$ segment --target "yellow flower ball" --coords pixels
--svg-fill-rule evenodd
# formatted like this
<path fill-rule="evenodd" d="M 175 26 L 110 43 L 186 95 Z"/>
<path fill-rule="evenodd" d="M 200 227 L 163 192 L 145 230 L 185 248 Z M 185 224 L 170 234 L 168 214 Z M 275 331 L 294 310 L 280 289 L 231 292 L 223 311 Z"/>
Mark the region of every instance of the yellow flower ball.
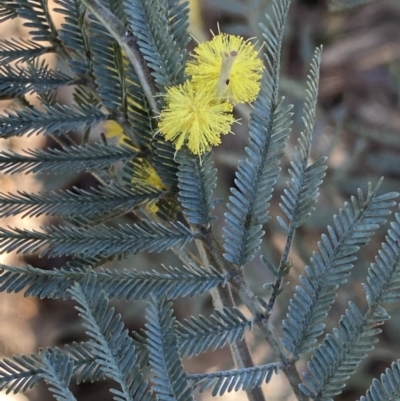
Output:
<path fill-rule="evenodd" d="M 209 41 L 201 43 L 195 48 L 193 60 L 189 61 L 186 68 L 186 74 L 192 77 L 192 80 L 196 86 L 213 92 L 215 96 L 224 98 L 235 104 L 240 103 L 250 102 L 254 100 L 259 92 L 261 84 L 260 83 L 264 66 L 262 60 L 258 57 L 258 53 L 249 41 L 245 41 L 242 37 L 225 34 L 220 34 L 215 36 Z"/>
<path fill-rule="evenodd" d="M 165 190 L 165 187 L 160 177 L 153 166 L 150 163 L 150 162 L 143 158 L 135 158 L 132 162 L 134 167 L 133 174 L 131 182 L 133 186 L 138 185 L 142 185 L 146 187 L 150 186 L 160 191 Z M 144 209 L 149 213 L 154 214 L 158 213 L 159 209 L 157 205 L 157 199 L 156 199 L 144 205 Z"/>
<path fill-rule="evenodd" d="M 231 129 L 231 125 L 235 121 L 232 112 L 232 105 L 227 102 L 222 102 L 214 96 L 212 92 L 204 90 L 200 87 L 194 86 L 192 82 L 187 81 L 182 85 L 174 86 L 167 89 L 165 100 L 166 106 L 160 114 L 158 130 L 168 140 L 173 141 L 177 152 L 185 144 L 193 154 L 200 155 L 211 149 L 211 147 L 221 144 L 220 135 L 229 133 Z"/>
<path fill-rule="evenodd" d="M 124 131 L 121 125 L 117 122 L 113 120 L 107 120 L 104 124 L 103 126 L 105 130 L 105 134 L 107 138 L 112 138 L 116 137 L 118 142 L 119 143 L 123 143 L 124 135 L 125 137 Z"/>
<path fill-rule="evenodd" d="M 165 188 L 160 177 L 154 168 L 150 163 L 150 162 L 143 158 L 135 158 L 132 162 L 134 169 L 132 180 L 132 184 L 149 185 L 159 190 L 164 190 Z"/>

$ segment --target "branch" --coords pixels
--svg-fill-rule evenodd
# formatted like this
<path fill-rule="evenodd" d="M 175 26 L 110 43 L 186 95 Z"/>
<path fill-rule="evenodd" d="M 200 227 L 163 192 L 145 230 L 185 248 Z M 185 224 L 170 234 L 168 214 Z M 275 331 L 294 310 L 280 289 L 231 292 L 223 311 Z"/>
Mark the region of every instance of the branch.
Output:
<path fill-rule="evenodd" d="M 254 365 L 249 348 L 245 339 L 243 339 L 230 344 L 231 352 L 236 366 L 241 369 L 246 368 L 254 368 Z M 220 286 L 211 292 L 213 298 L 214 306 L 217 308 L 233 308 L 235 305 L 231 291 L 227 284 L 224 287 Z M 220 273 L 225 270 L 221 269 L 220 263 L 216 263 L 211 254 L 205 248 L 204 244 L 200 239 L 195 241 L 203 262 L 203 266 L 214 265 Z M 249 388 L 245 390 L 248 397 L 249 401 L 266 401 L 261 387 L 255 387 L 253 388 Z M 214 255 L 219 254 L 217 251 Z"/>
<path fill-rule="evenodd" d="M 255 321 L 261 330 L 264 336 L 270 345 L 275 355 L 282 363 L 282 370 L 286 375 L 288 380 L 297 399 L 301 401 L 307 401 L 307 398 L 300 389 L 299 386 L 302 382 L 299 374 L 296 368 L 294 359 L 286 350 L 283 346 L 275 329 L 270 322 L 252 290 L 247 285 L 242 274 L 238 274 L 232 279 L 231 283 L 238 293 L 243 302 L 249 309 L 255 317 Z"/>
<path fill-rule="evenodd" d="M 270 345 L 275 355 L 282 363 L 282 370 L 286 375 L 294 393 L 299 401 L 307 401 L 307 398 L 300 389 L 299 386 L 302 382 L 299 374 L 296 368 L 294 358 L 283 346 L 274 328 L 268 319 L 267 312 L 263 309 L 252 290 L 248 286 L 243 276 L 242 271 L 239 267 L 234 264 L 229 262 L 223 258 L 220 245 L 214 237 L 212 232 L 204 230 L 202 239 L 208 259 L 212 265 L 221 271 L 228 271 L 232 276 L 230 283 L 237 292 L 243 302 L 247 307 L 255 318 L 255 321 L 261 330 L 265 338 Z"/>
<path fill-rule="evenodd" d="M 137 43 L 137 39 L 133 35 L 110 10 L 103 6 L 99 0 L 81 0 L 90 11 L 105 27 L 118 43 L 125 52 L 128 58 L 134 67 L 141 85 L 143 89 L 150 106 L 154 113 L 160 113 L 155 98 L 157 92 L 150 70 L 141 53 Z"/>

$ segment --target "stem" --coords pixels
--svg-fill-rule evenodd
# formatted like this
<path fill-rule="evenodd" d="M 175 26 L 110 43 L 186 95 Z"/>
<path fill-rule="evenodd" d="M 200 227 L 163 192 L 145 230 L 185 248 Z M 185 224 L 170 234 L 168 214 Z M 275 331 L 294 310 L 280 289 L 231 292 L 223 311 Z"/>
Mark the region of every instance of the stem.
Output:
<path fill-rule="evenodd" d="M 293 241 L 294 235 L 294 227 L 292 223 L 291 223 L 284 250 L 279 264 L 278 271 L 278 275 L 275 280 L 272 286 L 272 293 L 271 293 L 268 305 L 268 313 L 271 312 L 280 289 L 282 282 L 283 274 L 290 250 Z"/>
<path fill-rule="evenodd" d="M 53 34 L 52 42 L 50 42 L 54 44 L 54 50 L 59 56 L 64 61 L 71 58 L 71 56 L 68 51 L 60 40 L 57 36 L 57 31 L 54 26 L 52 19 L 49 19 L 48 23 L 50 24 L 51 30 Z M 120 113 L 116 113 L 111 116 L 123 127 L 124 131 L 132 141 L 133 145 L 142 150 L 142 147 L 125 116 Z M 98 94 L 96 85 L 91 75 L 88 76 L 79 74 L 75 84 L 80 85 L 86 86 L 97 99 L 101 102 L 101 100 Z"/>
<path fill-rule="evenodd" d="M 303 392 L 299 389 L 299 385 L 302 381 L 296 368 L 294 359 L 283 346 L 275 329 L 270 322 L 256 298 L 254 294 L 245 281 L 243 275 L 236 275 L 232 280 L 232 284 L 245 304 L 256 318 L 256 322 L 270 345 L 276 357 L 279 358 L 283 365 L 282 370 L 286 375 L 291 386 L 298 400 L 307 401 L 307 398 Z"/>
<path fill-rule="evenodd" d="M 250 368 L 254 367 L 250 351 L 245 340 L 243 339 L 230 344 L 231 351 L 236 367 L 241 368 Z M 222 307 L 231 308 L 235 306 L 231 290 L 228 286 L 223 287 L 219 287 L 214 291 L 212 293 L 214 306 L 220 308 Z M 266 401 L 263 393 L 261 387 L 256 387 L 251 389 L 247 389 L 246 391 L 249 401 Z M 203 266 L 208 266 L 212 260 L 209 260 L 209 254 L 205 248 L 202 241 L 198 240 L 196 243 L 203 262 Z M 218 264 L 214 266 L 218 268 Z"/>
<path fill-rule="evenodd" d="M 232 51 L 228 53 L 226 52 L 222 52 L 221 55 L 222 60 L 220 74 L 217 82 L 216 89 L 216 93 L 217 97 L 221 97 L 225 95 L 229 86 L 231 70 L 234 62 L 238 54 L 237 51 Z"/>
<path fill-rule="evenodd" d="M 81 0 L 90 11 L 103 24 L 105 28 L 114 38 L 124 51 L 135 69 L 140 83 L 143 89 L 150 106 L 154 113 L 160 113 L 155 98 L 157 91 L 149 68 L 140 51 L 136 38 L 121 22 L 110 10 L 105 7 L 97 0 Z"/>
<path fill-rule="evenodd" d="M 223 258 L 220 245 L 214 237 L 212 232 L 203 232 L 203 242 L 209 259 L 216 267 L 222 271 L 227 271 L 232 274 L 230 283 L 237 292 L 243 302 L 253 315 L 258 326 L 261 330 L 265 338 L 270 345 L 275 355 L 282 363 L 282 369 L 286 376 L 298 400 L 303 401 L 309 400 L 299 388 L 299 384 L 302 383 L 301 379 L 295 365 L 295 359 L 283 346 L 275 329 L 270 322 L 267 314 L 261 306 L 252 290 L 248 286 L 243 276 L 242 271 L 239 267 L 227 261 Z"/>

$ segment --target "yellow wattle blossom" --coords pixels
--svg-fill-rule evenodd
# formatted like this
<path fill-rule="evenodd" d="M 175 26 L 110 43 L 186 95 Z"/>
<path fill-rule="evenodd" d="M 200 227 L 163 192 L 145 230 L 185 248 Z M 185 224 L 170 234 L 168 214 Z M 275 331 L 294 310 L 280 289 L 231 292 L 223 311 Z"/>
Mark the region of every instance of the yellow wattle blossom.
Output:
<path fill-rule="evenodd" d="M 201 87 L 194 86 L 192 82 L 186 81 L 184 84 L 168 88 L 165 97 L 166 107 L 160 112 L 158 130 L 166 139 L 174 142 L 177 152 L 185 144 L 191 152 L 197 155 L 201 155 L 221 142 L 220 135 L 229 133 L 231 129 L 231 125 L 235 121 L 232 112 L 232 105 L 227 102 L 216 99 L 213 92 L 202 90 Z"/>
<path fill-rule="evenodd" d="M 133 185 L 138 184 L 146 186 L 150 185 L 151 186 L 159 190 L 165 190 L 164 184 L 156 171 L 149 161 L 143 158 L 135 158 L 132 162 L 134 168 L 133 173 L 132 179 L 131 181 Z M 159 207 L 157 206 L 156 201 L 150 203 L 145 205 L 145 210 L 151 214 L 155 214 L 159 211 Z"/>
<path fill-rule="evenodd" d="M 163 184 L 161 179 L 156 171 L 149 161 L 143 158 L 135 158 L 132 162 L 134 169 L 132 180 L 132 184 L 137 183 L 143 185 L 149 185 L 159 190 L 164 190 L 165 188 Z"/>
<path fill-rule="evenodd" d="M 190 75 L 195 85 L 199 88 L 213 92 L 215 96 L 222 97 L 235 104 L 254 101 L 260 89 L 260 82 L 264 65 L 253 45 L 241 37 L 222 33 L 215 36 L 209 41 L 201 43 L 194 49 L 194 59 L 188 62 L 186 69 L 186 74 Z"/>
<path fill-rule="evenodd" d="M 117 143 L 121 145 L 124 141 L 124 137 L 125 137 L 124 131 L 121 125 L 117 122 L 113 120 L 107 120 L 103 125 L 105 132 L 106 137 L 108 138 L 112 138 L 117 137 Z"/>
<path fill-rule="evenodd" d="M 145 186 L 151 186 L 159 190 L 166 190 L 161 179 L 154 168 L 149 161 L 143 158 L 135 158 L 132 162 L 134 168 L 131 182 L 133 185 L 138 184 Z M 117 144 L 125 144 L 124 138 L 127 138 L 120 124 L 113 120 L 109 120 L 104 123 L 105 134 L 107 138 L 112 138 L 117 137 Z M 145 205 L 144 208 L 151 214 L 156 214 L 159 209 L 155 201 Z"/>
<path fill-rule="evenodd" d="M 123 145 L 131 148 L 136 151 L 138 151 L 138 148 L 132 144 L 129 138 L 125 133 L 121 125 L 117 122 L 113 120 L 107 120 L 103 125 L 103 127 L 105 131 L 105 136 L 110 139 L 116 137 L 118 146 L 119 145 Z"/>

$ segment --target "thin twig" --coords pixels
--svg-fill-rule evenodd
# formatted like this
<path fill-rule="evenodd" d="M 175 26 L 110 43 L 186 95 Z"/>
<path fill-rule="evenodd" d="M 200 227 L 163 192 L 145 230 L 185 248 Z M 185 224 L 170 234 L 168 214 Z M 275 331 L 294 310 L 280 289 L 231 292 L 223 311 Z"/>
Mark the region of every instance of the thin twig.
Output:
<path fill-rule="evenodd" d="M 275 280 L 272 286 L 272 291 L 269 299 L 268 306 L 268 314 L 272 311 L 274 305 L 277 297 L 281 288 L 282 283 L 285 272 L 289 254 L 292 244 L 294 237 L 295 230 L 295 226 L 291 222 L 288 236 L 287 237 L 285 247 L 283 252 L 281 258 L 278 269 L 278 275 Z"/>
<path fill-rule="evenodd" d="M 103 24 L 106 30 L 110 33 L 125 52 L 136 72 L 140 83 L 143 89 L 150 106 L 152 110 L 156 115 L 159 111 L 155 97 L 157 92 L 151 72 L 139 49 L 136 38 L 111 11 L 102 5 L 100 1 L 96 0 L 81 0 L 95 17 Z"/>
<path fill-rule="evenodd" d="M 286 375 L 294 393 L 299 401 L 307 401 L 308 399 L 304 393 L 300 390 L 299 385 L 302 382 L 295 365 L 295 359 L 291 353 L 286 350 L 281 342 L 275 329 L 268 318 L 268 313 L 263 308 L 252 291 L 248 286 L 243 276 L 242 271 L 239 267 L 229 262 L 223 258 L 220 245 L 214 237 L 212 232 L 203 232 L 203 242 L 209 258 L 211 262 L 219 269 L 226 271 L 232 274 L 230 283 L 237 292 L 243 302 L 253 315 L 257 324 L 261 330 L 265 338 L 270 345 L 275 355 L 282 363 L 282 370 Z"/>
<path fill-rule="evenodd" d="M 230 343 L 230 347 L 236 368 L 253 368 L 254 364 L 251 355 L 247 342 L 244 340 L 239 340 L 234 343 Z M 228 285 L 224 287 L 219 287 L 214 291 L 212 292 L 214 305 L 217 308 L 225 307 L 230 308 L 234 307 L 235 305 L 231 291 Z M 266 401 L 262 389 L 258 387 L 246 389 L 246 393 L 250 401 Z M 214 267 L 219 268 L 218 264 L 214 264 L 208 257 L 209 253 L 204 248 L 204 243 L 198 240 L 196 243 L 204 265 L 207 266 L 211 263 Z M 222 272 L 224 270 L 218 269 Z"/>

